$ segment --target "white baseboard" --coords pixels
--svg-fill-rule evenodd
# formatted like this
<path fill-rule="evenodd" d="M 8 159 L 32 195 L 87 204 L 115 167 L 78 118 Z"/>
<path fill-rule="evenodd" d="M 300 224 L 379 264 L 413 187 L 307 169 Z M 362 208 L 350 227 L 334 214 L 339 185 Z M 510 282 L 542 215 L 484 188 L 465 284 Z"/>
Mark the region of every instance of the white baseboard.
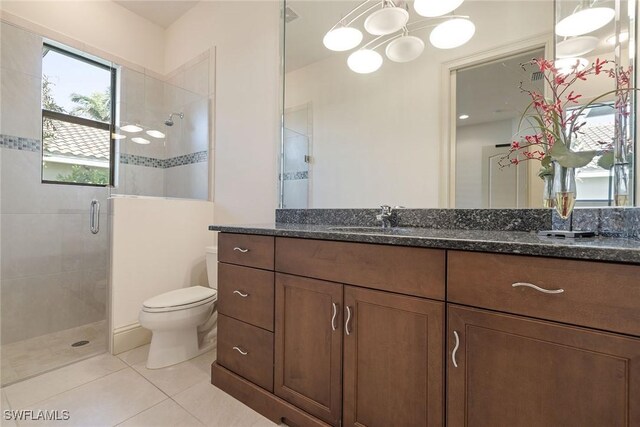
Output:
<path fill-rule="evenodd" d="M 123 352 L 133 349 L 151 342 L 151 331 L 142 327 L 138 322 L 124 327 L 116 328 L 113 332 L 113 339 L 112 354 L 116 355 Z"/>

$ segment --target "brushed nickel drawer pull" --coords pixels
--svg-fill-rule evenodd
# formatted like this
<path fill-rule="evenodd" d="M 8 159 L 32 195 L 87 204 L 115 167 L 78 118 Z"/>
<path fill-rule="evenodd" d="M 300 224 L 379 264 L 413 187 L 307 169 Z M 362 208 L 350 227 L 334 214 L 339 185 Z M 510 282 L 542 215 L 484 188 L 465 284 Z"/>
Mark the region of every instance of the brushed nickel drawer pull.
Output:
<path fill-rule="evenodd" d="M 542 288 L 530 283 L 522 282 L 512 283 L 512 288 L 521 287 L 529 287 L 534 289 L 540 292 L 550 294 L 556 294 L 563 293 L 565 289 L 560 289 L 550 290 Z"/>
<path fill-rule="evenodd" d="M 248 354 L 248 352 L 244 351 L 240 348 L 236 346 L 234 346 L 233 349 L 237 351 L 242 355 L 244 356 Z"/>
<path fill-rule="evenodd" d="M 460 342 L 459 337 L 457 331 L 453 331 L 456 341 L 456 343 L 451 356 L 453 365 L 456 369 L 458 366 L 456 359 L 456 354 L 459 347 Z"/>
<path fill-rule="evenodd" d="M 349 329 L 349 323 L 351 319 L 351 310 L 349 306 L 346 307 L 347 313 L 347 318 L 345 322 L 345 329 L 346 335 L 350 335 L 351 333 Z"/>
<path fill-rule="evenodd" d="M 233 294 L 237 294 L 243 298 L 245 298 L 249 296 L 249 294 L 247 293 L 243 293 L 239 290 L 235 290 L 234 289 Z"/>
<path fill-rule="evenodd" d="M 233 249 L 234 251 L 238 251 L 244 253 L 246 253 L 250 250 L 248 249 L 238 247 L 234 247 Z"/>
<path fill-rule="evenodd" d="M 336 326 L 335 322 L 338 308 L 336 303 L 332 303 L 332 306 L 333 312 L 331 321 L 332 331 L 335 331 L 337 327 Z"/>

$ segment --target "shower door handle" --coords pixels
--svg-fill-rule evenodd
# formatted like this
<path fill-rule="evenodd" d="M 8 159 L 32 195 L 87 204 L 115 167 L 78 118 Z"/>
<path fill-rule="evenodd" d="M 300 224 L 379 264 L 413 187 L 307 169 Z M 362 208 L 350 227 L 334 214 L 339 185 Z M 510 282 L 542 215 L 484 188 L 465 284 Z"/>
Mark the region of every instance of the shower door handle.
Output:
<path fill-rule="evenodd" d="M 95 199 L 91 201 L 90 216 L 90 230 L 92 234 L 97 234 L 99 231 L 99 221 L 100 209 L 100 205 L 99 201 Z"/>

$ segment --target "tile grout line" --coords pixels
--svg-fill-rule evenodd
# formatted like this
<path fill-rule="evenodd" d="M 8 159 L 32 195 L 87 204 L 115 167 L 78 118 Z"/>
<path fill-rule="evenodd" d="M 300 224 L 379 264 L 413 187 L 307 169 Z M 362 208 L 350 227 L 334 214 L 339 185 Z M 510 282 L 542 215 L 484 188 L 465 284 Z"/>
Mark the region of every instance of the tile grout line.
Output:
<path fill-rule="evenodd" d="M 137 413 L 129 417 L 124 420 L 119 422 L 112 427 L 115 427 L 119 426 L 121 425 L 144 412 L 153 408 L 165 402 L 171 398 L 169 397 L 166 398 L 156 404 Z"/>
<path fill-rule="evenodd" d="M 71 388 L 54 394 L 46 398 L 30 404 L 25 407 L 21 408 L 15 410 L 24 409 L 30 406 L 36 405 L 41 403 L 52 398 L 76 389 L 94 382 L 104 378 L 108 376 L 122 371 L 130 367 L 129 366 L 125 366 L 121 368 L 100 376 L 90 381 L 83 383 Z M 13 409 L 13 406 L 10 401 L 8 396 L 5 391 L 6 398 L 11 408 Z M 48 373 L 55 372 L 57 369 L 47 372 Z M 84 359 L 89 360 L 90 358 Z M 67 365 L 72 366 L 73 364 Z M 104 354 L 109 354 L 108 352 Z M 37 377 L 32 378 L 38 378 Z M 14 384 L 20 384 L 16 383 Z M 64 368 L 59 368 L 60 369 Z"/>

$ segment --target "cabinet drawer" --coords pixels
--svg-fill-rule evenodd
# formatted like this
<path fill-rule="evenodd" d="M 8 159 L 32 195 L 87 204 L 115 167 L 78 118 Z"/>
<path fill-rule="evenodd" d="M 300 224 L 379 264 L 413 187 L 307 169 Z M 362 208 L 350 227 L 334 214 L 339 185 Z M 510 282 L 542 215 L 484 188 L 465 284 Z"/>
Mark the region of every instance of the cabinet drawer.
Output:
<path fill-rule="evenodd" d="M 274 320 L 274 272 L 227 264 L 220 262 L 218 272 L 218 309 L 220 313 L 273 332 Z"/>
<path fill-rule="evenodd" d="M 218 240 L 218 245 L 219 249 L 218 260 L 223 262 L 270 270 L 274 269 L 274 237 L 270 236 L 261 236 L 241 234 L 220 233 Z"/>
<path fill-rule="evenodd" d="M 273 392 L 273 333 L 261 329 L 220 314 L 218 320 L 217 357 L 217 362 L 222 366 L 267 390 Z"/>
<path fill-rule="evenodd" d="M 640 336 L 640 266 L 525 256 L 450 251 L 448 258 L 448 301 L 463 304 L 618 332 Z M 547 294 L 544 290 L 556 292 Z"/>
<path fill-rule="evenodd" d="M 445 254 L 444 250 L 409 247 L 304 239 L 286 238 L 277 237 L 276 242 L 276 271 L 348 284 L 443 300 L 445 295 Z"/>

